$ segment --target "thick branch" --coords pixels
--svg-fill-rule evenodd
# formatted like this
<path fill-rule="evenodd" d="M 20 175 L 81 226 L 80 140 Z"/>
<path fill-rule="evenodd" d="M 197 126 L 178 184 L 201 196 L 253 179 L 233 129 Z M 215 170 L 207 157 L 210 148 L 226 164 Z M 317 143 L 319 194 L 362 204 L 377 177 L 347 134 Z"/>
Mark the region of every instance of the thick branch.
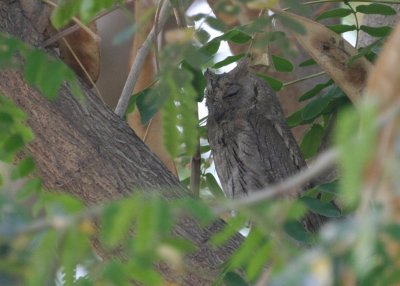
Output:
<path fill-rule="evenodd" d="M 35 134 L 35 139 L 28 147 L 34 157 L 38 171 L 46 188 L 59 190 L 76 196 L 87 204 L 92 205 L 128 196 L 136 189 L 144 189 L 149 191 L 160 190 L 163 197 L 171 199 L 187 196 L 188 192 L 180 185 L 178 181 L 152 153 L 124 122 L 101 102 L 95 95 L 86 89 L 86 102 L 83 106 L 72 96 L 67 86 L 62 88 L 56 101 L 50 102 L 40 95 L 36 90 L 25 83 L 21 72 L 1 70 L 0 75 L 0 92 L 10 98 L 29 115 L 28 123 Z M 215 278 L 219 268 L 239 245 L 242 238 L 238 235 L 225 246 L 217 249 L 210 247 L 207 243 L 208 238 L 223 227 L 224 223 L 220 220 L 207 229 L 202 228 L 190 217 L 181 220 L 174 230 L 175 234 L 191 240 L 198 248 L 197 252 L 186 257 L 186 264 L 193 272 L 184 274 L 179 283 L 183 285 L 210 285 Z M 17 0 L 11 4 L 0 3 L 0 31 L 19 37 L 36 46 L 42 44 L 43 36 L 37 33 L 22 12 Z M 169 270 L 159 266 L 160 271 L 171 281 L 177 280 Z"/>

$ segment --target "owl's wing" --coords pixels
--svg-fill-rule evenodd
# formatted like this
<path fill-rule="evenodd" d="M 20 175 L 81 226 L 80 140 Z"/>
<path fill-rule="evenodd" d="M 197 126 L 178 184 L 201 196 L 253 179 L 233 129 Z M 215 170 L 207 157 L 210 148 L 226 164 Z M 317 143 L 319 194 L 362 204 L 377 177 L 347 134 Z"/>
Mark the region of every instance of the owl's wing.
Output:
<path fill-rule="evenodd" d="M 263 185 L 274 183 L 294 174 L 306 165 L 299 148 L 286 122 L 284 114 L 276 96 L 273 92 L 262 80 L 255 78 L 254 82 L 256 101 L 253 108 L 247 115 L 247 119 L 252 133 L 252 142 L 257 145 L 257 151 L 259 158 L 249 158 L 246 160 L 257 161 L 258 166 L 261 166 L 259 171 L 264 175 Z M 246 151 L 241 153 L 245 155 Z"/>

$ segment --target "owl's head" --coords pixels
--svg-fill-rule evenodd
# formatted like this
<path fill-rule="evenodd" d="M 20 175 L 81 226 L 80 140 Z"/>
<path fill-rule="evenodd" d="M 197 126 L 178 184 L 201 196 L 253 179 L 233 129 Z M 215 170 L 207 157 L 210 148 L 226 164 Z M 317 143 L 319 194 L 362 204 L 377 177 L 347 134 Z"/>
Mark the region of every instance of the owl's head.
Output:
<path fill-rule="evenodd" d="M 209 113 L 209 117 L 214 117 L 218 122 L 222 116 L 226 116 L 226 113 L 233 113 L 242 107 L 246 108 L 249 103 L 249 93 L 247 90 L 251 85 L 249 83 L 250 77 L 249 64 L 247 60 L 243 60 L 238 63 L 237 67 L 228 73 L 216 74 L 208 70 L 205 72 L 205 76 L 207 83 L 205 95 L 206 99 L 206 103 Z"/>

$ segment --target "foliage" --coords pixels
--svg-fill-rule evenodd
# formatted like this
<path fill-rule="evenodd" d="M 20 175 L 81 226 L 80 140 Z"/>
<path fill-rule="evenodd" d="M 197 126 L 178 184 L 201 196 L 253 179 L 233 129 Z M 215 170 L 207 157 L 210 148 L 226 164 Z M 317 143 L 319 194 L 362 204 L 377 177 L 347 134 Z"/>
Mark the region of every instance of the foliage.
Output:
<path fill-rule="evenodd" d="M 168 203 L 157 196 L 149 196 L 138 191 L 131 197 L 95 207 L 88 208 L 70 196 L 43 192 L 31 157 L 24 147 L 35 137 L 26 124 L 26 115 L 4 96 L 0 97 L 0 257 L 0 280 L 8 284 L 51 285 L 56 281 L 63 285 L 130 285 L 130 281 L 135 280 L 147 285 L 162 285 L 163 279 L 154 267 L 154 262 L 163 261 L 179 274 L 186 269 L 183 256 L 196 250 L 193 244 L 173 234 L 172 230 L 182 216 L 192 216 L 204 226 L 211 225 L 223 211 L 229 212 L 231 202 L 226 201 L 216 179 L 209 170 L 212 163 L 203 120 L 198 120 L 196 112 L 198 102 L 202 101 L 205 84 L 202 72 L 205 68 L 218 69 L 239 60 L 244 54 L 229 56 L 219 62 L 214 58 L 222 41 L 227 41 L 239 45 L 249 44 L 256 33 L 269 44 L 282 45 L 282 54 L 271 56 L 276 71 L 289 73 L 296 69 L 317 64 L 313 59 L 296 66 L 286 57 L 291 53 L 290 40 L 285 33 L 271 31 L 272 17 L 279 17 L 286 27 L 297 33 L 303 33 L 304 28 L 292 19 L 278 16 L 256 18 L 245 25 L 229 27 L 220 20 L 201 13 L 191 17 L 193 21 L 203 21 L 215 29 L 221 31 L 221 35 L 210 40 L 208 32 L 200 26 L 196 31 L 196 43 L 171 43 L 160 52 L 161 68 L 158 81 L 135 98 L 144 122 L 149 122 L 157 111 L 162 110 L 166 148 L 179 162 L 181 173 L 188 176 L 187 166 L 196 149 L 197 142 L 201 143 L 201 200 L 186 198 Z M 365 195 L 365 170 L 374 155 L 377 138 L 377 111 L 373 103 L 366 101 L 354 108 L 340 87 L 332 79 L 312 87 L 299 98 L 307 103 L 287 119 L 290 127 L 311 124 L 300 145 L 305 158 L 314 158 L 331 119 L 340 113 L 335 136 L 335 145 L 340 151 L 339 165 L 341 172 L 340 180 L 315 186 L 296 201 L 270 200 L 240 205 L 223 230 L 212 237 L 209 243 L 216 247 L 224 244 L 251 221 L 251 228 L 244 242 L 220 271 L 216 284 L 235 285 L 249 285 L 267 277 L 272 285 L 397 285 L 400 279 L 397 269 L 399 258 L 391 249 L 399 249 L 400 229 L 394 217 L 385 212 L 385 202 L 370 203 L 375 198 L 372 194 Z M 22 68 L 26 81 L 34 86 L 48 99 L 55 99 L 62 84 L 66 81 L 77 97 L 82 97 L 76 77 L 61 62 L 6 35 L 0 35 L 0 60 L 2 68 Z M 121 1 L 83 1 L 62 1 L 52 15 L 53 23 L 59 28 L 76 16 L 87 22 L 105 9 Z M 354 6 L 345 0 L 342 7 L 322 12 L 315 21 L 365 14 L 393 15 L 395 11 L 389 6 L 379 3 Z M 350 31 L 363 31 L 379 39 L 370 46 L 359 50 L 359 56 L 375 59 L 384 39 L 391 31 L 390 27 L 366 27 L 356 22 L 351 25 L 339 24 L 328 27 L 338 33 Z M 106 252 L 124 252 L 127 261 L 101 261 L 91 249 L 90 242 L 96 231 L 91 222 L 95 216 L 101 225 L 99 237 Z M 316 235 L 306 232 L 300 220 L 309 209 L 334 219 Z M 220 0 L 214 8 L 236 17 L 242 8 L 238 5 Z M 286 87 L 280 80 L 263 75 L 259 75 L 278 91 Z M 334 199 L 340 200 L 346 219 L 330 202 Z M 16 57 L 21 57 L 25 64 L 19 67 Z M 182 176 L 182 183 L 188 185 L 188 178 Z M 389 164 L 387 173 L 394 172 Z"/>

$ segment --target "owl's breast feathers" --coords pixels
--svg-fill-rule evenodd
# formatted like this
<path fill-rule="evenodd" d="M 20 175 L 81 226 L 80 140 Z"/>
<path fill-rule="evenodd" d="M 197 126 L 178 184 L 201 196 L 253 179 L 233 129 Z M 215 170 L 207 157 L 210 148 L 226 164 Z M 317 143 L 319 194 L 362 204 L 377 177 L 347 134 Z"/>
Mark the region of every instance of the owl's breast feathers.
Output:
<path fill-rule="evenodd" d="M 246 92 L 238 96 L 248 96 L 251 104 L 244 106 L 238 106 L 235 110 L 224 116 L 220 115 L 219 120 L 210 116 L 208 124 L 208 132 L 211 150 L 212 150 L 218 174 L 225 192 L 230 197 L 238 197 L 263 188 L 267 185 L 281 180 L 290 175 L 306 165 L 291 132 L 286 124 L 284 115 L 275 94 L 271 90 L 263 81 L 252 75 L 247 82 L 253 88 L 243 88 Z"/>

